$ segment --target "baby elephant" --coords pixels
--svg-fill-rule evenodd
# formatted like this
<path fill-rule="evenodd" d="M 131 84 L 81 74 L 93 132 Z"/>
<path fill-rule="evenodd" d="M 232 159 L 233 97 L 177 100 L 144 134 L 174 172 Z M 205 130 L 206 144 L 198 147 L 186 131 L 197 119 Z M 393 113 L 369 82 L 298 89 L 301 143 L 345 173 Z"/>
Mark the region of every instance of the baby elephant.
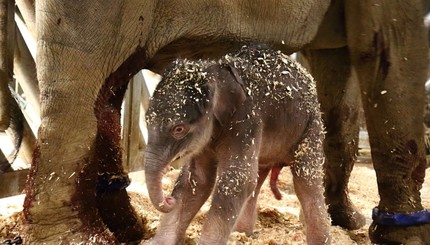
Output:
<path fill-rule="evenodd" d="M 234 230 L 252 234 L 256 217 L 256 202 L 261 186 L 271 169 L 279 169 L 279 166 L 291 166 L 295 190 L 301 204 L 306 224 L 307 244 L 330 244 L 329 221 L 323 195 L 323 166 L 324 158 L 322 146 L 324 135 L 314 80 L 300 65 L 281 52 L 259 47 L 244 47 L 235 53 L 229 54 L 217 61 L 203 60 L 195 61 L 179 59 L 175 61 L 158 85 L 151 100 L 146 116 L 149 134 L 148 143 L 145 154 L 145 171 L 149 195 L 153 204 L 159 211 L 164 212 L 156 236 L 149 242 L 155 244 L 181 244 L 189 224 L 209 196 L 213 195 L 210 209 L 202 229 L 199 244 L 226 244 L 230 233 Z M 162 189 L 162 178 L 169 163 L 180 158 L 185 162 L 171 196 L 164 196 Z"/>

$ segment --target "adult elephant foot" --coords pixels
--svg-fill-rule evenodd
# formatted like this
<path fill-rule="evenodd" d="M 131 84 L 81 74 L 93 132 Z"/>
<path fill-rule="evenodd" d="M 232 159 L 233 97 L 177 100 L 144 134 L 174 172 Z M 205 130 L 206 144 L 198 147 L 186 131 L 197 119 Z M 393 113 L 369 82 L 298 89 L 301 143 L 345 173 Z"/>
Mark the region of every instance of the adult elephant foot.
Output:
<path fill-rule="evenodd" d="M 430 224 L 404 227 L 394 226 L 380 225 L 373 222 L 369 228 L 369 236 L 372 242 L 378 244 L 396 244 L 415 245 L 419 245 L 430 244 Z"/>
<path fill-rule="evenodd" d="M 332 220 L 332 225 L 336 225 L 340 226 L 349 230 L 355 230 L 360 228 L 364 226 L 366 221 L 365 220 L 365 216 L 359 212 L 355 206 L 348 200 L 342 203 L 329 205 L 328 211 Z"/>
<path fill-rule="evenodd" d="M 366 222 L 365 217 L 353 204 L 350 200 L 348 196 L 346 184 L 345 182 L 341 183 L 337 182 L 336 183 L 332 183 L 326 179 L 326 202 L 328 206 L 328 212 L 331 218 L 332 225 L 337 225 L 349 230 L 356 230 L 364 226 Z M 338 187 L 341 186 L 341 191 L 334 191 L 329 187 Z M 330 177 L 329 173 L 326 177 Z"/>
<path fill-rule="evenodd" d="M 76 219 L 71 219 L 66 221 L 62 220 L 59 224 L 55 225 L 54 223 L 46 224 L 32 224 L 30 228 L 27 230 L 26 234 L 23 238 L 26 244 L 60 244 L 58 243 L 67 244 L 78 244 L 83 241 L 93 244 L 118 244 L 118 240 L 114 236 L 108 229 L 101 230 L 97 229 L 88 229 L 88 227 L 84 227 L 72 230 L 74 231 L 61 229 L 65 227 L 70 227 L 77 226 L 81 225 L 80 221 L 77 217 Z M 42 231 L 44 232 L 45 236 L 41 237 L 36 234 Z M 49 227 L 54 227 L 57 229 L 52 229 Z"/>
<path fill-rule="evenodd" d="M 97 197 L 98 203 L 98 208 L 103 220 L 108 226 L 118 240 L 124 242 L 131 242 L 138 241 L 142 239 L 143 231 L 143 223 L 141 219 L 136 215 L 134 208 L 130 205 L 129 198 L 127 194 L 126 190 L 121 190 L 117 191 L 103 193 L 98 193 Z M 118 209 L 119 206 L 122 209 Z"/>
<path fill-rule="evenodd" d="M 35 174 L 34 167 L 30 170 L 29 178 L 32 182 L 27 182 L 27 194 L 24 206 L 24 213 L 27 224 L 27 236 L 23 239 L 29 244 L 55 244 L 59 243 L 70 244 L 79 243 L 83 241 L 89 241 L 93 244 L 117 244 L 121 242 L 132 242 L 141 240 L 143 234 L 142 223 L 132 208 L 125 188 L 129 181 L 119 181 L 127 178 L 118 178 L 119 174 L 112 178 L 105 178 L 97 172 L 93 161 L 88 161 L 83 168 L 72 172 L 60 172 L 56 170 L 46 171 L 39 162 L 41 158 L 39 154 L 39 147 L 35 152 L 35 162 L 32 166 L 38 166 L 40 172 L 49 172 L 39 179 Z M 54 186 L 61 190 L 57 192 L 51 191 Z M 60 166 L 60 170 L 65 171 L 65 166 Z"/>

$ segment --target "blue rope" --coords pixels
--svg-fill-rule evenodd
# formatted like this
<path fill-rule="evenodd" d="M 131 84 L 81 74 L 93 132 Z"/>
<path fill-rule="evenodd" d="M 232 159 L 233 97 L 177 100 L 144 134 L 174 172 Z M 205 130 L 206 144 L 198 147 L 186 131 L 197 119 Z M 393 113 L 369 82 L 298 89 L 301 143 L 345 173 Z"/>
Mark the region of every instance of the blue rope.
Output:
<path fill-rule="evenodd" d="M 372 212 L 372 218 L 376 224 L 384 225 L 397 226 L 411 226 L 425 224 L 430 223 L 430 213 L 428 210 L 424 210 L 416 212 L 410 213 L 398 213 L 392 214 L 381 212 L 379 210 L 376 206 Z"/>

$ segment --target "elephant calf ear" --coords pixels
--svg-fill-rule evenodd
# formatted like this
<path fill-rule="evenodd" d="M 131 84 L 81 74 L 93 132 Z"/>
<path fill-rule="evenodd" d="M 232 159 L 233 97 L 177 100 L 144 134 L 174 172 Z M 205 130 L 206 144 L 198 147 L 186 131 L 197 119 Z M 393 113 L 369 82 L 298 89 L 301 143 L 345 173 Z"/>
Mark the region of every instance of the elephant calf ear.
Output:
<path fill-rule="evenodd" d="M 236 110 L 241 106 L 246 99 L 246 94 L 244 88 L 244 84 L 241 77 L 238 72 L 235 68 L 229 65 L 215 65 L 208 68 L 208 72 L 210 79 L 211 85 L 214 89 L 213 104 L 213 113 L 216 119 L 223 125 L 227 124 L 231 119 Z"/>

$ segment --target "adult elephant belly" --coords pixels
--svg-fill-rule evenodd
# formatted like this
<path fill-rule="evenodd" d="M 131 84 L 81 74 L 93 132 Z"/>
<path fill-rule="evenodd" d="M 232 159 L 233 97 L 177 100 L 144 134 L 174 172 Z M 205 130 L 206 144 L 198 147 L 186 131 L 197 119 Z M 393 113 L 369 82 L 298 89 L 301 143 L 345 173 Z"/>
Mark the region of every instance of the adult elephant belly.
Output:
<path fill-rule="evenodd" d="M 292 53 L 299 50 L 314 39 L 329 7 L 330 1 L 326 0 L 292 0 L 288 1 L 204 1 L 196 3 L 180 14 L 186 16 L 195 16 L 198 21 L 186 22 L 187 18 L 172 19 L 169 15 L 160 17 L 156 22 L 157 28 L 152 30 L 145 48 L 148 52 L 149 62 L 146 68 L 158 73 L 162 73 L 165 66 L 177 57 L 216 58 L 247 42 L 261 42 L 270 44 L 286 53 Z M 165 12 L 175 13 L 177 6 L 167 6 Z"/>

